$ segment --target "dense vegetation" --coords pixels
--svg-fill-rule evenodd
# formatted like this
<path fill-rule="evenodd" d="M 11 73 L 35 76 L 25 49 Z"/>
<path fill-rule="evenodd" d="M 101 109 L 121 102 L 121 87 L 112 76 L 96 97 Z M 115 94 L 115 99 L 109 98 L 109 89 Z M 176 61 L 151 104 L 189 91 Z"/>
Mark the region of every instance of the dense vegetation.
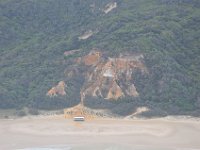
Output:
<path fill-rule="evenodd" d="M 0 108 L 21 108 L 26 106 L 40 108 L 53 109 L 76 105 L 79 101 L 76 91 L 80 87 L 71 83 L 66 97 L 57 97 L 50 100 L 45 94 L 51 86 L 55 85 L 59 81 L 64 79 L 64 72 L 65 66 L 63 54 L 65 51 L 73 49 L 81 49 L 88 51 L 95 47 L 100 49 L 108 53 L 108 55 L 117 55 L 122 52 L 142 52 L 145 56 L 145 62 L 150 72 L 148 76 L 141 76 L 139 72 L 135 74 L 136 86 L 140 94 L 140 101 L 145 103 L 150 102 L 161 103 L 166 107 L 174 106 L 186 111 L 197 110 L 200 106 L 200 4 L 200 0 L 116 0 L 118 7 L 107 14 L 103 13 L 102 9 L 112 0 L 15 0 L 0 0 Z M 99 31 L 87 40 L 79 40 L 78 37 L 88 30 Z M 128 98 L 125 102 L 132 101 Z"/>

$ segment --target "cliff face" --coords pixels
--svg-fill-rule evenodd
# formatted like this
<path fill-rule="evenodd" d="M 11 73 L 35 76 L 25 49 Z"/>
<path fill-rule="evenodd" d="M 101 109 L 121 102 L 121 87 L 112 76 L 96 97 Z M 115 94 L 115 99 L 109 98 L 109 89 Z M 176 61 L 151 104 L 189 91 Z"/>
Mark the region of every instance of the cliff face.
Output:
<path fill-rule="evenodd" d="M 63 96 L 66 95 L 65 88 L 66 86 L 64 81 L 61 81 L 58 83 L 59 84 L 53 87 L 48 91 L 46 95 L 50 97 L 53 97 L 59 95 Z"/>
<path fill-rule="evenodd" d="M 147 70 L 145 66 L 142 62 L 143 55 L 142 54 L 129 56 L 122 56 L 115 58 L 104 58 L 100 52 L 92 52 L 86 56 L 82 58 L 82 62 L 89 67 L 85 77 L 85 82 L 82 89 L 82 92 L 86 95 L 105 98 L 106 99 L 114 99 L 116 100 L 124 96 L 131 96 L 135 97 L 139 96 L 137 89 L 134 84 L 134 71 L 137 69 L 141 70 L 143 73 L 147 73 Z"/>
<path fill-rule="evenodd" d="M 84 81 L 80 90 L 81 97 L 83 100 L 86 96 L 99 97 L 110 100 L 117 100 L 121 97 L 127 96 L 138 97 L 139 95 L 137 88 L 134 84 L 134 71 L 139 70 L 144 74 L 148 73 L 147 69 L 143 62 L 143 54 L 120 55 L 119 57 L 108 57 L 104 56 L 101 52 L 97 51 L 91 51 L 90 53 L 82 57 L 77 58 L 73 60 L 74 64 L 66 69 L 65 73 L 67 77 L 67 80 L 73 80 L 77 75 L 84 80 Z M 46 95 L 51 96 L 57 95 L 56 92 L 51 92 L 52 91 L 56 91 L 54 86 Z M 65 95 L 63 88 L 61 93 L 57 91 L 57 93 L 61 95 Z"/>

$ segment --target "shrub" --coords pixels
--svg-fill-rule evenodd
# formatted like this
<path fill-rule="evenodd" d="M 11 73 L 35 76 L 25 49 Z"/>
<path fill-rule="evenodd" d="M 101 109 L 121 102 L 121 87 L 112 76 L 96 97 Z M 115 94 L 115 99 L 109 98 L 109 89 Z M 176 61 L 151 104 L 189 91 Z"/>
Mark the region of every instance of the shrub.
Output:
<path fill-rule="evenodd" d="M 20 117 L 26 116 L 26 112 L 21 110 L 21 111 L 16 112 L 16 115 Z"/>
<path fill-rule="evenodd" d="M 39 111 L 38 110 L 33 108 L 29 108 L 28 113 L 32 115 L 39 115 Z"/>
<path fill-rule="evenodd" d="M 4 117 L 5 119 L 9 119 L 9 116 L 5 115 Z"/>

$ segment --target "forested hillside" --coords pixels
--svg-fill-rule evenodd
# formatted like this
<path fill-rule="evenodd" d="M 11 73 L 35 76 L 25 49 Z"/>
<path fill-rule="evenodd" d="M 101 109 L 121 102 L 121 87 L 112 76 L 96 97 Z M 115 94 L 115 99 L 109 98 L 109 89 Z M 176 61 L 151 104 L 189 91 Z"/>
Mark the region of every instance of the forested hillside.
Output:
<path fill-rule="evenodd" d="M 88 106 L 97 108 L 100 105 L 111 107 L 114 103 L 118 106 L 113 109 L 114 112 L 124 112 L 120 109 L 126 108 L 128 103 L 136 103 L 139 105 L 153 105 L 171 111 L 176 111 L 184 112 L 197 111 L 200 107 L 200 4 L 200 0 L 0 0 L 0 108 L 15 108 L 32 107 L 42 109 L 55 109 L 73 106 L 80 102 L 80 96 L 78 92 L 80 91 L 81 82 L 72 82 L 66 81 L 65 70 L 72 63 L 71 59 L 88 54 L 93 49 L 97 49 L 109 57 L 117 57 L 121 54 L 128 53 L 140 53 L 144 55 L 144 64 L 148 70 L 148 74 L 142 76 L 140 71 L 136 71 L 134 77 L 134 83 L 137 90 L 140 93 L 138 98 L 124 97 L 118 101 L 96 100 L 88 101 Z M 45 95 L 48 90 L 63 80 L 67 83 L 66 96 L 58 96 L 51 98 Z M 81 51 L 77 53 L 65 58 L 64 53 L 76 49 Z"/>

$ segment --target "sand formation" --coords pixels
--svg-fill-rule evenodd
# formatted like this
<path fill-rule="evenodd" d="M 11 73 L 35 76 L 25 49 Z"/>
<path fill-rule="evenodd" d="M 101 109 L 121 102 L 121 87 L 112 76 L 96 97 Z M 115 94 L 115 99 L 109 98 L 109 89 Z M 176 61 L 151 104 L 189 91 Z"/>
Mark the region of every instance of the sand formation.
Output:
<path fill-rule="evenodd" d="M 134 70 L 140 70 L 144 74 L 148 73 L 147 69 L 144 64 L 143 59 L 144 56 L 141 54 L 134 54 L 126 56 L 127 55 L 121 55 L 118 57 L 108 57 L 104 56 L 100 51 L 94 50 L 88 54 L 84 56 L 76 58 L 74 61 L 74 66 L 66 69 L 65 73 L 68 79 L 73 80 L 73 76 L 74 77 L 78 75 L 85 80 L 83 84 L 80 91 L 82 96 L 84 92 L 85 97 L 89 96 L 98 97 L 111 100 L 116 100 L 122 97 L 127 96 L 138 97 L 139 93 L 134 83 Z M 53 96 L 62 95 L 62 96 L 66 95 L 65 88 L 65 84 L 62 80 L 57 86 L 48 91 L 47 95 L 51 97 Z M 85 68 L 82 72 L 79 68 Z"/>

